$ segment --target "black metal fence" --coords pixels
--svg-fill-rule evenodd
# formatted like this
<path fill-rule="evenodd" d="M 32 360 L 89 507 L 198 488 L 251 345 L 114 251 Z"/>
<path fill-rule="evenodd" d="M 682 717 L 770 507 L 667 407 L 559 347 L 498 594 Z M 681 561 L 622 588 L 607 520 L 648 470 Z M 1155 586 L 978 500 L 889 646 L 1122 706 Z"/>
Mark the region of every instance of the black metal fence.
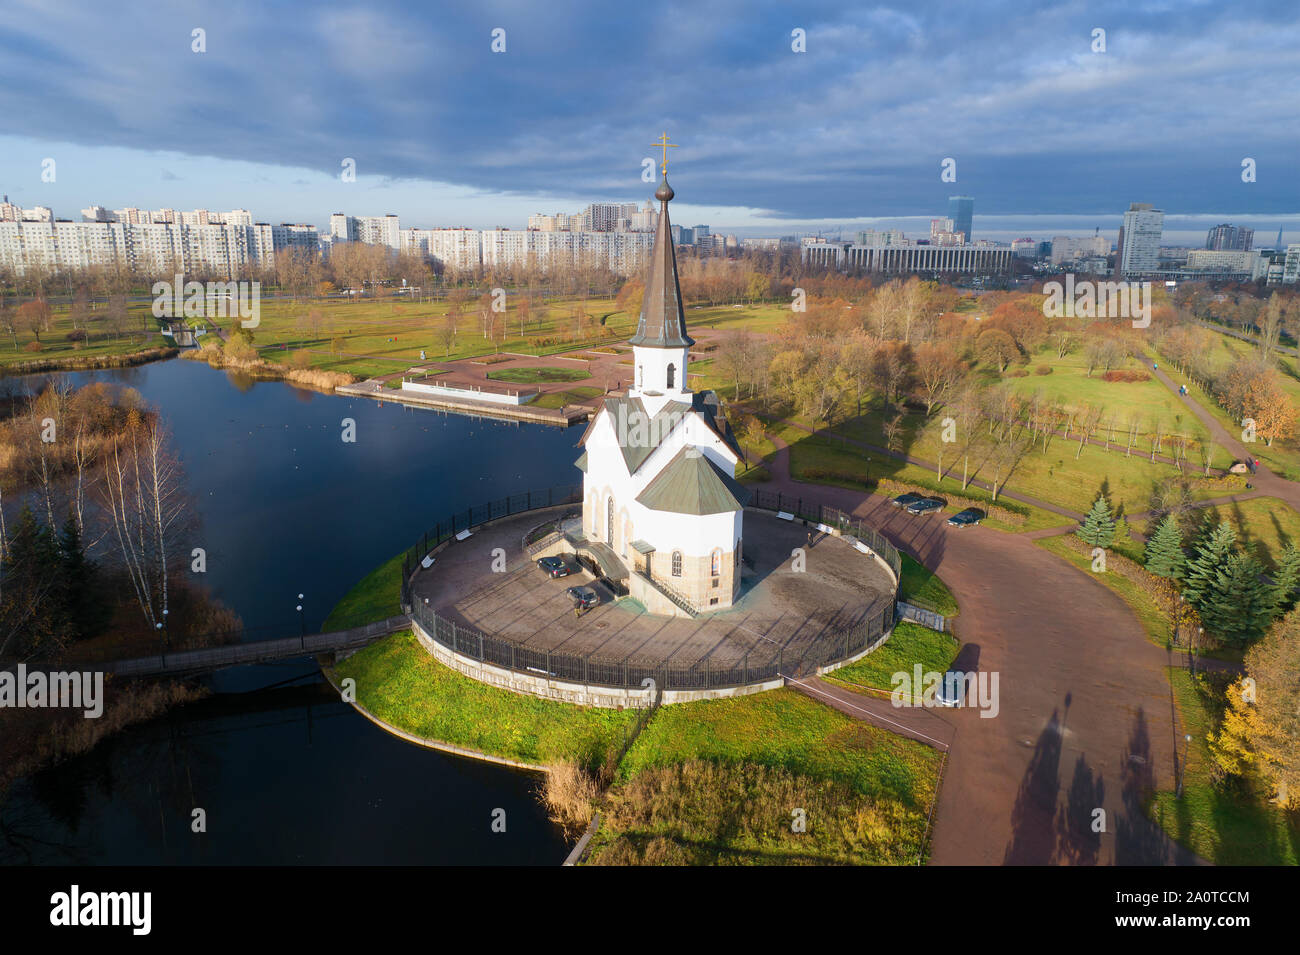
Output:
<path fill-rule="evenodd" d="M 751 649 L 737 663 L 721 664 L 707 658 L 686 667 L 665 662 L 632 661 L 591 654 L 573 654 L 531 648 L 459 624 L 439 615 L 426 604 L 418 603 L 412 608 L 411 617 L 430 637 L 445 648 L 475 660 L 524 674 L 588 685 L 637 689 L 653 686 L 657 691 L 722 689 L 778 679 L 783 676 L 799 676 L 857 654 L 875 645 L 892 627 L 894 621 L 892 600 L 879 612 L 844 631 L 822 635 L 804 646 Z"/>
<path fill-rule="evenodd" d="M 826 506 L 814 500 L 759 489 L 753 491 L 750 506 L 761 509 L 792 514 L 796 518 L 827 525 L 855 537 L 884 559 L 892 569 L 897 579 L 901 572 L 901 559 L 898 551 L 883 535 L 837 508 Z"/>
<path fill-rule="evenodd" d="M 707 658 L 688 666 L 541 650 L 485 633 L 440 616 L 429 605 L 411 600 L 410 581 L 416 567 L 430 550 L 467 529 L 524 511 L 582 502 L 580 484 L 512 495 L 460 512 L 432 527 L 404 557 L 401 602 L 422 630 L 443 647 L 483 663 L 551 679 L 609 687 L 639 689 L 653 685 L 657 690 L 703 690 L 742 686 L 789 676 L 798 676 L 858 654 L 878 644 L 894 625 L 897 589 L 883 608 L 844 630 L 824 634 L 799 647 L 750 648 L 737 662 L 722 664 Z M 751 506 L 834 527 L 857 538 L 886 561 L 898 577 L 901 562 L 897 549 L 882 535 L 838 509 L 808 499 L 759 490 L 752 495 Z"/>
<path fill-rule="evenodd" d="M 532 510 L 582 502 L 582 485 L 573 484 L 519 493 L 470 507 L 464 511 L 455 513 L 426 531 L 419 542 L 404 554 L 401 590 L 401 603 L 403 607 L 410 605 L 410 579 L 416 567 L 430 550 L 464 531 L 497 519 Z"/>

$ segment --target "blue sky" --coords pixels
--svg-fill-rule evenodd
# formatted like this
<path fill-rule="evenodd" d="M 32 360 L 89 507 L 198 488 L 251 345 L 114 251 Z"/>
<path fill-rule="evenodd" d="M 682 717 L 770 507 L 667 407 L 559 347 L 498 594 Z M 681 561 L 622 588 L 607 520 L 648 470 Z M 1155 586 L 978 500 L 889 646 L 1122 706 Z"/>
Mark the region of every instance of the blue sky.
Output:
<path fill-rule="evenodd" d="M 87 204 L 251 209 L 259 220 L 326 223 L 330 211 L 401 215 L 404 225 L 523 226 L 530 211 L 578 211 L 587 201 L 646 199 L 640 164 L 662 129 L 683 146 L 673 152 L 674 220 L 761 235 L 881 223 L 920 232 L 956 192 L 976 197 L 976 236 L 1112 232 L 1129 201 L 1149 201 L 1168 212 L 1166 243 L 1226 220 L 1257 226 L 1261 245 L 1283 224 L 1291 241 L 1300 240 L 1300 22 L 1294 3 L 929 2 L 888 5 L 753 2 L 420 4 L 374 0 L 363 5 L 301 0 L 234 0 L 153 4 L 83 0 L 5 0 L 0 18 L 0 191 L 26 206 L 40 203 L 71 219 Z M 957 159 L 957 183 L 939 180 L 944 157 Z M 1257 160 L 1257 182 L 1241 182 L 1242 158 Z M 356 159 L 357 182 L 338 178 L 343 158 Z M 56 159 L 56 182 L 41 182 L 41 160 Z M 506 30 L 506 53 L 491 52 L 493 28 Z M 191 51 L 194 28 L 206 30 L 206 53 Z M 791 51 L 794 28 L 805 30 L 807 53 Z M 1106 29 L 1106 53 L 1092 52 L 1095 28 Z"/>

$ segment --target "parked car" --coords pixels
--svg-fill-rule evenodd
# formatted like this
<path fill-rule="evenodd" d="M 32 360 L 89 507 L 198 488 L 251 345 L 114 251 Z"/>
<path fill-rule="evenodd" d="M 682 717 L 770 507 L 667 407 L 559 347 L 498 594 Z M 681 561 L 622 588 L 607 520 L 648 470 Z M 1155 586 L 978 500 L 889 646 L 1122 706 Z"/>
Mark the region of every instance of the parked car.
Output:
<path fill-rule="evenodd" d="M 917 494 L 913 492 L 906 492 L 898 496 L 892 500 L 891 505 L 898 507 L 907 507 L 916 502 L 925 499 L 922 495 Z"/>
<path fill-rule="evenodd" d="M 976 525 L 980 523 L 986 515 L 982 510 L 973 507 L 962 510 L 948 519 L 946 523 L 951 526 L 958 527 L 963 527 Z"/>
<path fill-rule="evenodd" d="M 539 568 L 552 578 L 561 578 L 572 574 L 576 568 L 562 556 L 550 556 L 541 558 L 537 562 Z"/>
<path fill-rule="evenodd" d="M 922 498 L 904 507 L 907 512 L 915 515 L 924 514 L 941 509 L 948 503 L 944 500 L 939 498 Z"/>
<path fill-rule="evenodd" d="M 944 675 L 936 691 L 935 698 L 936 702 L 943 706 L 959 707 L 964 705 L 967 699 L 969 684 L 976 674 L 963 671 L 950 669 Z"/>
<path fill-rule="evenodd" d="M 590 609 L 600 604 L 600 598 L 595 589 L 589 586 L 582 585 L 568 588 L 566 592 L 574 601 L 575 609 L 582 610 Z"/>

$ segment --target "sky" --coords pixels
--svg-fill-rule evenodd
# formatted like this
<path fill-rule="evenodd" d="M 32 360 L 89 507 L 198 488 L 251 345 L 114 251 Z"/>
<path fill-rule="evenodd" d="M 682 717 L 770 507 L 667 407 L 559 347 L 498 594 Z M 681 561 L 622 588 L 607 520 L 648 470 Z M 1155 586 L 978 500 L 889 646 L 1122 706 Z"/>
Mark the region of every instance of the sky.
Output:
<path fill-rule="evenodd" d="M 975 197 L 975 238 L 1113 233 L 1130 201 L 1150 202 L 1166 211 L 1165 244 L 1201 244 L 1207 227 L 1223 220 L 1257 227 L 1256 245 L 1271 245 L 1279 226 L 1300 242 L 1300 18 L 1291 2 L 932 2 L 876 5 L 839 2 L 536 2 L 415 3 L 375 0 L 359 5 L 316 0 L 175 0 L 164 5 L 123 0 L 4 0 L 0 13 L 0 194 L 74 220 L 87 205 L 251 210 L 258 221 L 327 224 L 329 213 L 398 214 L 404 226 L 524 227 L 530 212 L 578 212 L 590 201 L 645 201 L 655 187 L 641 176 L 663 130 L 680 146 L 670 154 L 674 222 L 751 236 L 894 227 L 919 235 L 955 193 Z M 941 180 L 944 159 L 955 160 L 955 183 Z M 1242 161 L 1254 159 L 1255 182 L 1242 182 Z M 347 159 L 355 161 L 355 182 L 340 177 Z M 46 159 L 54 159 L 54 182 L 41 180 Z M 491 49 L 498 29 L 504 31 L 504 53 Z M 202 29 L 205 51 L 195 52 L 194 30 Z"/>

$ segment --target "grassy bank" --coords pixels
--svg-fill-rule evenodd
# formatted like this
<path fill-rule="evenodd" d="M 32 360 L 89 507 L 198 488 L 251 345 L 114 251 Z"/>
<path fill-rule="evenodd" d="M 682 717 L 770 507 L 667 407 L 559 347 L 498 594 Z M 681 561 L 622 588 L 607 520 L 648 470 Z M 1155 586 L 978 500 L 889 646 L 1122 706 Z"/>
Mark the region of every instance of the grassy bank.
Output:
<path fill-rule="evenodd" d="M 660 709 L 620 764 L 617 782 L 608 795 L 601 827 L 593 841 L 589 862 L 601 864 L 914 864 L 925 855 L 926 818 L 935 796 L 941 756 L 937 751 L 855 720 L 791 690 L 782 689 L 740 698 L 679 704 Z M 807 831 L 792 831 L 801 808 Z"/>
<path fill-rule="evenodd" d="M 357 701 L 380 720 L 415 735 L 538 766 L 567 761 L 594 773 L 623 743 L 624 731 L 635 721 L 636 711 L 587 708 L 517 694 L 474 681 L 438 663 L 408 631 L 381 640 L 332 667 L 334 680 L 353 678 L 356 682 Z"/>
<path fill-rule="evenodd" d="M 862 659 L 824 675 L 827 681 L 855 689 L 867 688 L 888 691 L 893 689 L 892 675 L 902 672 L 910 675 L 918 663 L 925 672 L 944 673 L 956 657 L 960 642 L 949 634 L 937 632 L 910 622 L 902 622 L 896 626 L 889 640 L 879 648 Z"/>
<path fill-rule="evenodd" d="M 1266 795 L 1247 784 L 1232 785 L 1216 784 L 1212 774 L 1213 761 L 1207 746 L 1207 734 L 1218 727 L 1223 705 L 1223 689 L 1207 678 L 1194 677 L 1184 669 L 1167 670 L 1185 734 L 1193 737 L 1187 745 L 1183 796 L 1167 791 L 1156 794 L 1150 810 L 1153 817 L 1170 836 L 1212 863 L 1223 865 L 1300 865 L 1300 813 L 1286 813 L 1268 802 Z"/>
<path fill-rule="evenodd" d="M 955 598 L 945 584 L 935 574 L 909 555 L 900 552 L 901 564 L 899 599 L 906 601 L 949 617 L 955 617 L 958 612 L 958 606 Z"/>
<path fill-rule="evenodd" d="M 383 620 L 401 613 L 400 596 L 403 550 L 371 572 L 353 587 L 332 610 L 322 626 L 322 632 L 350 628 Z"/>

